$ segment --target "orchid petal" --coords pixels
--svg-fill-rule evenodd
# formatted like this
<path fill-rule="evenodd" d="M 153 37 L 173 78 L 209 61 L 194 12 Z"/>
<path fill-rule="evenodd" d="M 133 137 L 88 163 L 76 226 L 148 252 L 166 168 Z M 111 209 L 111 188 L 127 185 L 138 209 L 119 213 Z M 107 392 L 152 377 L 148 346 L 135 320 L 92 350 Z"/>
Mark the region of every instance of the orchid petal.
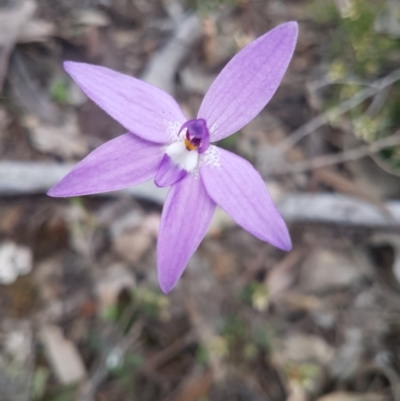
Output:
<path fill-rule="evenodd" d="M 208 228 L 215 209 L 215 204 L 208 195 L 199 176 L 189 172 L 186 177 L 171 187 L 164 205 L 161 222 L 157 246 L 158 274 L 160 286 L 164 293 L 169 293 L 176 284 L 183 272 L 190 258 L 197 248 L 205 235 Z"/>
<path fill-rule="evenodd" d="M 278 87 L 285 73 L 293 54 L 298 34 L 298 26 L 296 22 L 289 22 L 279 26 L 259 38 L 240 51 L 226 66 L 215 80 L 206 94 L 200 107 L 198 118 L 206 119 L 212 141 L 216 141 L 224 138 L 236 132 L 251 121 L 265 106 L 274 94 Z"/>
<path fill-rule="evenodd" d="M 144 140 L 131 133 L 127 133 L 107 142 L 92 152 L 78 164 L 70 173 L 49 190 L 48 195 L 55 197 L 62 197 L 77 196 L 111 191 L 120 189 L 146 181 L 154 177 L 161 162 L 164 153 L 161 145 L 152 143 Z"/>
<path fill-rule="evenodd" d="M 255 236 L 283 250 L 291 250 L 291 240 L 285 222 L 276 208 L 261 177 L 251 164 L 244 159 L 228 151 L 212 146 L 210 152 L 213 152 L 213 157 L 208 161 L 203 159 L 200 163 L 200 172 L 205 188 L 212 199 L 223 209 L 241 226 Z M 207 152 L 204 157 L 207 158 Z"/>
<path fill-rule="evenodd" d="M 158 88 L 145 82 L 100 66 L 68 61 L 64 63 L 64 68 L 86 94 L 90 98 L 107 113 L 121 124 L 129 131 L 148 141 L 160 143 L 170 143 L 172 139 L 186 119 L 179 106 L 170 95 Z"/>

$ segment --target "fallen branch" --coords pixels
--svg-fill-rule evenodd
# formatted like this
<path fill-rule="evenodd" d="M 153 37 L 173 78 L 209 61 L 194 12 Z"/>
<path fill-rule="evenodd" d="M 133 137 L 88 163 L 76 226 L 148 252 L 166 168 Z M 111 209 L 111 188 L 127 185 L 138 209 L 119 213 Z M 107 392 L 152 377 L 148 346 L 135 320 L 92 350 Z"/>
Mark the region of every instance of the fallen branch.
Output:
<path fill-rule="evenodd" d="M 74 167 L 74 164 L 61 164 L 50 162 L 20 162 L 4 161 L 0 163 L 0 196 L 8 196 L 38 194 L 45 193 Z M 131 187 L 120 192 L 133 196 L 162 204 L 168 191 L 168 188 L 163 189 L 157 188 L 151 180 L 142 184 Z M 111 194 L 104 194 L 109 196 Z"/>
<path fill-rule="evenodd" d="M 381 208 L 364 200 L 344 195 L 327 194 L 290 194 L 282 200 L 277 202 L 278 207 L 285 219 L 295 222 L 317 222 L 331 224 L 340 224 L 350 226 L 391 228 L 397 226 L 400 222 L 400 201 L 389 201 Z M 60 180 L 73 168 L 74 164 L 63 164 L 39 162 L 0 162 L 0 196 L 24 195 L 46 193 L 48 189 Z M 169 188 L 159 189 L 151 180 L 124 190 L 98 195 L 107 196 L 114 196 L 120 193 L 163 204 Z"/>
<path fill-rule="evenodd" d="M 195 14 L 190 14 L 180 20 L 173 36 L 167 43 L 151 60 L 148 66 L 142 76 L 143 80 L 156 86 L 172 94 L 174 90 L 174 79 L 179 66 L 187 55 L 193 45 L 201 38 L 202 32 L 200 19 Z"/>
<path fill-rule="evenodd" d="M 286 220 L 293 222 L 302 222 L 331 224 L 355 227 L 374 228 L 398 228 L 400 221 L 400 201 L 390 201 L 385 203 L 383 208 L 363 200 L 357 198 L 339 194 L 328 193 L 312 194 L 298 193 L 300 194 L 291 194 L 287 196 L 278 203 L 278 208 Z"/>

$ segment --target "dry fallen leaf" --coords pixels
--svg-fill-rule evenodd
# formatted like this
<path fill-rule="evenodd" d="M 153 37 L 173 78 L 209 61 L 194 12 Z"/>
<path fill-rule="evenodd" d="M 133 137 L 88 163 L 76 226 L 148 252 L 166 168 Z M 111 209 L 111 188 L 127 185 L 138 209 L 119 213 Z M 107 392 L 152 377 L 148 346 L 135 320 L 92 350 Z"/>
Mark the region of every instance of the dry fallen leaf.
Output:
<path fill-rule="evenodd" d="M 300 272 L 300 287 L 306 291 L 325 291 L 340 287 L 338 288 L 348 287 L 360 280 L 366 274 L 372 269 L 369 261 L 363 252 L 356 249 L 344 249 L 339 251 L 331 249 L 316 249 L 307 256 L 302 265 Z"/>
<path fill-rule="evenodd" d="M 19 32 L 17 40 L 18 43 L 22 43 L 43 42 L 55 33 L 55 28 L 54 24 L 43 20 L 36 19 L 32 19 L 22 26 Z"/>
<path fill-rule="evenodd" d="M 42 123 L 40 121 L 37 117 L 30 115 L 26 116 L 24 120 L 24 125 L 29 129 L 30 137 L 33 146 L 39 151 L 56 155 L 66 158 L 79 157 L 85 156 L 88 151 L 88 147 L 85 141 L 81 138 L 75 115 L 71 114 L 66 116 L 67 117 L 62 125 L 58 126 Z"/>
<path fill-rule="evenodd" d="M 51 365 L 57 378 L 62 385 L 67 385 L 81 381 L 86 377 L 86 370 L 82 359 L 75 345 L 64 337 L 59 327 L 52 325 L 45 325 L 41 331 L 41 338 Z"/>
<path fill-rule="evenodd" d="M 127 267 L 121 264 L 115 264 L 100 272 L 95 285 L 95 292 L 99 300 L 101 312 L 105 312 L 111 306 L 116 304 L 120 293 L 126 288 L 129 292 L 135 285 L 135 279 L 132 273 L 128 269 Z"/>
<path fill-rule="evenodd" d="M 318 399 L 318 401 L 383 401 L 386 396 L 372 392 L 360 394 L 362 393 L 339 392 L 335 392 L 326 395 Z"/>

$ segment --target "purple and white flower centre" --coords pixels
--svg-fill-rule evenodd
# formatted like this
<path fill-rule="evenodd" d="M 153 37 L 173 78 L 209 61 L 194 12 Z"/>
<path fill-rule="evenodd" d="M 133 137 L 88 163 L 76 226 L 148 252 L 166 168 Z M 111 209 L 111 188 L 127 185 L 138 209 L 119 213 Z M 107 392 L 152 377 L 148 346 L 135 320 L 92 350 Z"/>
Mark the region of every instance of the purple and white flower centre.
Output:
<path fill-rule="evenodd" d="M 186 174 L 195 170 L 199 162 L 199 156 L 209 148 L 210 144 L 210 136 L 205 119 L 194 119 L 188 121 L 183 124 L 178 133 L 178 141 L 174 142 L 167 147 L 159 168 L 155 178 L 155 184 L 160 187 L 164 187 L 169 186 L 179 181 L 184 178 Z"/>

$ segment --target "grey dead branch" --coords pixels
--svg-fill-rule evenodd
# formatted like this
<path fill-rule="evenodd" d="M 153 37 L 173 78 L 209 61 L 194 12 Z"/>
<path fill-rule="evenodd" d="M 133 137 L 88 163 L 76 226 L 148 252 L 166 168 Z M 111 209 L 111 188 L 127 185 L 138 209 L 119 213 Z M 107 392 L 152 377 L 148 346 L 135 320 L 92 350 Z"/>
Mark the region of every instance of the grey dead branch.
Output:
<path fill-rule="evenodd" d="M 359 199 L 339 194 L 319 193 L 321 194 L 306 194 L 292 194 L 287 196 L 279 203 L 278 207 L 283 216 L 290 221 L 297 222 L 312 222 L 317 223 L 340 224 L 346 226 L 372 227 L 381 228 L 389 227 L 396 229 L 400 222 L 400 203 L 397 201 L 392 201 L 386 202 L 382 208 Z"/>
<path fill-rule="evenodd" d="M 33 15 L 37 4 L 33 1 L 25 0 L 27 1 L 17 2 L 14 8 L 3 10 L 0 16 L 0 26 L 1 28 L 0 35 L 1 40 L 0 47 L 0 90 L 2 90 L 4 81 L 7 74 L 9 57 L 17 41 L 21 29 Z"/>
<path fill-rule="evenodd" d="M 54 33 L 54 25 L 45 21 L 34 19 L 33 17 L 37 7 L 36 1 L 32 0 L 20 0 L 12 3 L 12 6 L 0 8 L 0 93 L 3 87 L 4 81 L 7 75 L 9 58 L 15 46 L 18 42 L 24 43 L 31 42 L 39 42 L 45 40 Z"/>
<path fill-rule="evenodd" d="M 187 66 L 180 71 L 180 79 L 185 89 L 191 92 L 200 94 L 205 95 L 212 83 L 216 77 L 210 75 L 205 73 L 194 66 Z"/>
<path fill-rule="evenodd" d="M 0 182 L 3 181 L 4 185 L 0 184 L 0 195 L 16 195 L 45 193 L 57 182 L 61 179 L 73 168 L 74 164 L 69 164 L 65 165 L 48 162 L 42 163 L 35 163 L 29 162 L 25 163 L 17 162 L 0 162 Z M 147 182 L 122 191 L 128 194 L 160 203 L 164 201 L 167 191 L 156 187 L 152 182 Z"/>
<path fill-rule="evenodd" d="M 295 222 L 308 222 L 334 224 L 340 224 L 346 226 L 351 226 L 385 228 L 396 228 L 400 222 L 400 201 L 387 201 L 382 208 L 368 202 L 349 196 L 338 194 L 315 194 L 297 193 L 284 196 L 279 195 L 278 206 L 279 210 L 288 221 Z M 51 163 L 44 163 L 0 162 L 0 195 L 5 196 L 22 195 L 44 193 L 68 173 L 74 166 Z M 167 189 L 157 188 L 151 180 L 147 182 L 118 192 L 107 194 L 110 195 L 123 193 L 140 198 L 150 200 L 162 204 L 167 193 Z M 229 219 L 221 218 L 221 224 L 230 225 Z"/>
<path fill-rule="evenodd" d="M 194 43 L 198 42 L 202 35 L 201 22 L 197 15 L 193 14 L 188 14 L 180 17 L 172 37 L 167 43 L 152 59 L 142 76 L 143 80 L 160 88 L 171 94 L 174 94 L 174 79 L 179 66 L 187 55 Z"/>
<path fill-rule="evenodd" d="M 278 207 L 280 211 L 287 220 L 293 222 L 308 222 L 332 224 L 340 224 L 346 226 L 385 228 L 396 228 L 400 222 L 400 201 L 387 201 L 382 208 L 368 202 L 349 196 L 338 194 L 315 194 L 297 193 L 284 196 L 278 194 Z M 71 170 L 74 166 L 52 163 L 39 163 L 5 162 L 0 162 L 0 195 L 7 196 L 45 193 Z M 119 193 L 124 193 L 136 197 L 153 201 L 162 204 L 167 193 L 167 189 L 157 188 L 151 180 L 147 182 L 121 191 L 108 194 L 112 196 Z M 220 217 L 221 225 L 230 225 L 230 220 Z"/>

